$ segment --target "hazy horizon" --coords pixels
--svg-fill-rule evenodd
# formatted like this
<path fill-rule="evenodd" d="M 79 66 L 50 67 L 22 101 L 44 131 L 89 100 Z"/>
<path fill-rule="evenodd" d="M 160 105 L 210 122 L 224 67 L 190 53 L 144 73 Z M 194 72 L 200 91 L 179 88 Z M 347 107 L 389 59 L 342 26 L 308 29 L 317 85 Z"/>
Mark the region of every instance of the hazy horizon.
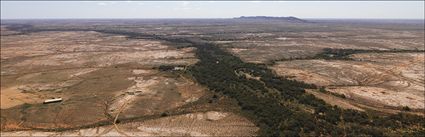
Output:
<path fill-rule="evenodd" d="M 200 17 L 188 18 L 171 18 L 165 17 L 163 18 L 1 18 L 0 20 L 158 20 L 175 19 L 177 20 L 182 19 L 180 20 L 189 19 L 233 19 L 238 17 L 219 18 L 204 18 Z M 294 16 L 292 16 L 300 19 L 313 20 L 410 20 L 425 21 L 425 19 L 415 18 L 302 18 Z M 288 16 L 266 16 L 269 17 L 290 17 Z"/>
<path fill-rule="evenodd" d="M 292 16 L 304 19 L 378 19 L 393 20 L 397 19 L 404 20 L 424 20 L 424 1 L 328 1 L 324 2 L 312 1 L 237 1 L 118 1 L 23 1 L 1 1 L 1 20 L 18 19 L 222 19 L 243 16 Z"/>

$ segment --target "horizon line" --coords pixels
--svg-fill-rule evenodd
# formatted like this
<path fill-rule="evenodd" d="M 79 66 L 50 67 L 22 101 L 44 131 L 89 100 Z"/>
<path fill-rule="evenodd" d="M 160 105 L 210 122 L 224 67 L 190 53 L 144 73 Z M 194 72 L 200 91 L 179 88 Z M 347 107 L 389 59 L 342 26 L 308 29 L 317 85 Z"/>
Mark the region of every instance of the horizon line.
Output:
<path fill-rule="evenodd" d="M 162 19 L 236 19 L 243 16 L 240 16 L 236 17 L 219 17 L 215 18 L 201 17 L 196 17 L 182 18 L 178 17 L 174 18 L 170 17 L 148 18 L 95 18 L 97 17 L 89 18 L 45 18 L 0 18 L 0 20 L 50 20 L 48 19 L 55 20 L 64 20 L 69 19 L 82 20 L 87 19 L 98 20 L 111 19 L 109 20 L 126 19 L 145 19 L 149 20 Z M 294 16 L 265 16 L 268 17 L 295 17 L 301 19 L 325 19 L 323 20 L 329 19 L 336 20 L 340 19 L 349 20 L 353 19 L 356 20 L 425 20 L 425 18 L 340 18 L 336 17 L 312 18 L 302 18 Z M 253 16 L 245 16 L 246 17 L 255 17 Z"/>

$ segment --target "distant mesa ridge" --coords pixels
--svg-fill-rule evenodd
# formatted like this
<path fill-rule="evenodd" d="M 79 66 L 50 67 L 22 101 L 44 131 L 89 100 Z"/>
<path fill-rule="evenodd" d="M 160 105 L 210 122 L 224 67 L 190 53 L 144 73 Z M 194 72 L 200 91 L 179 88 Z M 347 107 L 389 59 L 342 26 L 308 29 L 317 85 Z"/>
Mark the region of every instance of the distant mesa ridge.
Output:
<path fill-rule="evenodd" d="M 242 17 L 237 17 L 233 19 L 257 19 L 261 20 L 259 19 L 264 20 L 279 20 L 293 22 L 307 22 L 306 20 L 300 19 L 296 17 L 291 16 L 285 17 L 281 17 L 265 16 L 240 16 Z"/>

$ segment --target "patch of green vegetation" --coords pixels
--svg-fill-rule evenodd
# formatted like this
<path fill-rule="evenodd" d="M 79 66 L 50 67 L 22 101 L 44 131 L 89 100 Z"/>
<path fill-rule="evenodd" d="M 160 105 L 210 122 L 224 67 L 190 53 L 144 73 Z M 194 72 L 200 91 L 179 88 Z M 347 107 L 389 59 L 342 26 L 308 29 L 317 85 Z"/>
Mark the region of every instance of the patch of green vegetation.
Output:
<path fill-rule="evenodd" d="M 165 117 L 169 115 L 168 114 L 167 112 L 163 112 L 162 114 L 161 112 L 161 117 Z"/>
<path fill-rule="evenodd" d="M 21 116 L 20 120 L 22 121 L 26 121 L 27 119 L 26 120 L 26 116 L 28 113 L 27 112 L 29 108 L 31 108 L 32 105 L 27 103 L 25 103 L 21 105 L 21 109 L 20 112 L 22 116 Z"/>
<path fill-rule="evenodd" d="M 276 76 L 266 66 L 249 63 L 245 63 L 238 58 L 228 53 L 223 51 L 217 46 L 206 43 L 194 43 L 197 48 L 197 55 L 200 61 L 189 69 L 193 77 L 200 83 L 207 86 L 211 90 L 222 93 L 238 101 L 244 115 L 254 121 L 260 128 L 260 135 L 265 136 L 297 136 L 301 135 L 316 136 L 326 135 L 335 136 L 341 135 L 354 136 L 384 136 L 388 130 L 394 130 L 398 128 L 405 128 L 415 126 L 424 126 L 424 122 L 423 117 L 404 114 L 393 116 L 380 116 L 352 110 L 344 110 L 334 106 L 327 104 L 322 100 L 317 98 L 312 95 L 305 93 L 304 88 L 318 88 L 314 85 L 305 83 Z M 243 71 L 256 77 L 260 77 L 260 81 L 238 76 L 233 72 L 236 70 Z M 298 107 L 300 103 L 314 109 L 313 113 L 304 110 Z M 398 121 L 406 121 L 402 124 L 394 124 Z M 272 91 L 267 89 L 277 89 L 278 93 Z M 391 121 L 390 123 L 395 125 L 391 126 L 387 121 Z"/>
<path fill-rule="evenodd" d="M 420 49 L 412 50 L 397 49 L 389 50 L 371 50 L 353 49 L 337 49 L 325 48 L 322 53 L 318 54 L 314 57 L 312 58 L 321 59 L 326 59 L 330 60 L 330 59 L 349 60 L 354 60 L 350 58 L 349 59 L 349 55 L 363 53 L 404 53 L 409 52 L 407 53 L 414 52 L 425 52 L 425 50 L 418 50 Z"/>
<path fill-rule="evenodd" d="M 343 94 L 340 94 L 332 92 L 327 91 L 325 88 L 326 87 L 320 87 L 319 90 L 319 92 L 327 94 L 330 94 L 334 96 L 342 98 L 346 98 L 347 97 Z"/>
<path fill-rule="evenodd" d="M 405 106 L 401 109 L 404 111 L 410 111 L 411 109 L 407 106 Z"/>

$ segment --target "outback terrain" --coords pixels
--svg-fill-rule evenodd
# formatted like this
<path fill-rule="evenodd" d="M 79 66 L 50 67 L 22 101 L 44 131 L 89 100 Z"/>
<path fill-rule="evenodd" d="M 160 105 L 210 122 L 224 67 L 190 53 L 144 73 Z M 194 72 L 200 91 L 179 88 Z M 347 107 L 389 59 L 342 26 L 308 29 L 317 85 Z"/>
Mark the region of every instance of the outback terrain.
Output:
<path fill-rule="evenodd" d="M 294 18 L 242 17 L 231 19 L 181 19 L 113 20 L 2 20 L 1 29 L 1 136 L 200 136 L 295 136 L 333 136 L 337 135 L 354 136 L 393 136 L 398 135 L 415 136 L 425 134 L 425 76 L 424 21 L 393 22 L 385 20 L 374 22 L 350 20 L 305 20 Z M 62 102 L 43 104 L 45 99 L 62 97 Z"/>

